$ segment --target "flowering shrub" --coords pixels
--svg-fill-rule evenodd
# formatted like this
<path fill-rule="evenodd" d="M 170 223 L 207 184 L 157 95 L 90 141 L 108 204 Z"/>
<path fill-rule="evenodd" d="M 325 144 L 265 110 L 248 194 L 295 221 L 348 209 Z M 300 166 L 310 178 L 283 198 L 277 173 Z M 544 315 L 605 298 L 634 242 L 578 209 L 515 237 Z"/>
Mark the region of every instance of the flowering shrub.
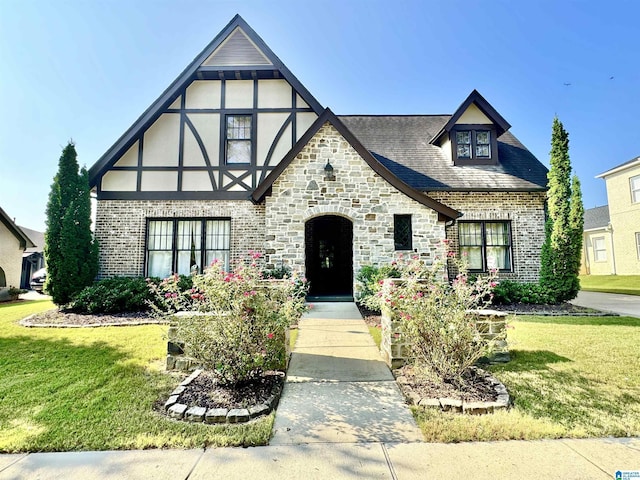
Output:
<path fill-rule="evenodd" d="M 232 271 L 226 272 L 220 262 L 215 261 L 202 274 L 194 275 L 192 288 L 185 291 L 178 290 L 176 277 L 170 277 L 157 293 L 172 311 L 188 310 L 194 313 L 176 316 L 177 335 L 184 344 L 185 353 L 193 358 L 205 368 L 213 372 L 221 383 L 236 383 L 259 375 L 265 370 L 282 369 L 285 365 L 286 347 L 285 340 L 286 332 L 292 323 L 296 322 L 304 310 L 305 282 L 294 275 L 282 280 L 264 280 L 258 267 L 259 253 L 251 252 L 251 263 L 240 263 Z"/>
<path fill-rule="evenodd" d="M 454 253 L 448 251 L 444 244 L 446 254 L 440 257 L 431 265 L 427 265 L 416 257 L 407 260 L 401 259 L 397 266 L 401 273 L 401 280 L 385 281 L 380 295 L 383 308 L 388 308 L 394 318 L 401 320 L 403 329 L 411 349 L 411 354 L 417 374 L 459 386 L 463 383 L 463 373 L 483 356 L 489 354 L 498 338 L 488 342 L 483 340 L 469 311 L 485 307 L 491 298 L 491 290 L 496 286 L 494 271 L 486 277 L 480 277 L 470 280 L 467 274 L 466 262 L 457 258 Z M 459 273 L 452 282 L 446 277 L 446 261 L 455 264 Z"/>

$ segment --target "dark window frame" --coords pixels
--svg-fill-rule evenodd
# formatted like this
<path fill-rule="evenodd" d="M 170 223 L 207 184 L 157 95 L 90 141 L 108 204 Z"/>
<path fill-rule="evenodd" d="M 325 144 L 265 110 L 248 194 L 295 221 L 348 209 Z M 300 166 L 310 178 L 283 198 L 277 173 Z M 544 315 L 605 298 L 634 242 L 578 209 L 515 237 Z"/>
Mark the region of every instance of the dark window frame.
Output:
<path fill-rule="evenodd" d="M 207 252 L 211 251 L 228 252 L 228 260 L 224 267 L 228 270 L 231 252 L 231 231 L 232 223 L 231 218 L 227 217 L 149 217 L 146 219 L 145 240 L 145 261 L 144 268 L 145 276 L 149 276 L 150 252 L 157 251 L 171 251 L 171 270 L 170 275 L 178 271 L 178 262 L 179 252 L 186 250 L 178 248 L 178 224 L 181 222 L 189 222 L 194 221 L 200 223 L 200 251 L 198 264 L 204 267 L 208 266 L 207 259 Z M 223 221 L 228 222 L 228 248 L 224 249 L 207 249 L 207 223 L 213 221 Z M 150 250 L 149 246 L 151 222 L 171 222 L 171 242 L 170 249 L 156 249 Z M 203 268 L 201 267 L 198 273 L 202 273 Z"/>
<path fill-rule="evenodd" d="M 481 250 L 482 268 L 478 269 L 469 267 L 468 271 L 474 273 L 485 273 L 489 271 L 487 264 L 487 247 L 506 247 L 509 257 L 509 268 L 499 268 L 497 272 L 510 273 L 514 271 L 513 242 L 513 238 L 512 225 L 510 220 L 469 220 L 467 221 L 458 221 L 458 237 L 459 253 L 462 254 L 462 248 L 466 246 L 479 246 Z M 507 225 L 507 231 L 508 245 L 487 245 L 487 239 L 486 224 L 496 224 L 499 223 Z M 481 245 L 463 245 L 460 238 L 460 224 L 480 224 L 481 232 Z"/>
<path fill-rule="evenodd" d="M 412 214 L 394 214 L 394 251 L 412 251 L 413 249 Z M 404 225 L 400 225 L 400 222 L 408 222 Z M 403 238 L 399 238 L 399 234 L 403 234 Z M 404 232 L 401 230 L 408 230 L 408 232 Z"/>
<path fill-rule="evenodd" d="M 246 113 L 228 113 L 224 115 L 224 153 L 225 165 L 230 166 L 241 166 L 252 165 L 254 156 L 255 146 L 255 116 L 251 113 Z M 249 127 L 250 129 L 248 139 L 247 137 L 235 138 L 230 138 L 229 131 L 229 118 L 242 117 L 249 118 Z M 229 147 L 230 143 L 245 143 L 249 145 L 249 157 L 247 161 L 239 162 L 229 162 Z"/>
<path fill-rule="evenodd" d="M 451 131 L 450 137 L 453 161 L 455 165 L 463 166 L 466 165 L 496 165 L 498 162 L 497 133 L 495 125 L 489 124 L 456 124 Z M 466 132 L 470 132 L 470 157 L 458 157 L 458 147 L 457 136 L 458 132 Z M 477 156 L 477 149 L 478 145 L 477 138 L 478 132 L 488 132 L 490 136 L 489 147 L 489 156 Z"/>

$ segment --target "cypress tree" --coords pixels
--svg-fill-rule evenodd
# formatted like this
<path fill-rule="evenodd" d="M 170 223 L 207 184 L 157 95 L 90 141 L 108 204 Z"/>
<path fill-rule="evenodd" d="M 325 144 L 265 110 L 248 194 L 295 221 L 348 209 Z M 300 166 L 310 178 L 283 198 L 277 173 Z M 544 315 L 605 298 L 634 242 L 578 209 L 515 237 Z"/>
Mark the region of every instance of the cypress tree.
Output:
<path fill-rule="evenodd" d="M 98 271 L 98 246 L 93 237 L 91 230 L 91 210 L 88 174 L 85 168 L 79 170 L 74 143 L 69 142 L 63 151 L 59 161 L 58 170 L 52 185 L 46 210 L 45 255 L 47 267 L 47 280 L 44 288 L 52 297 L 55 304 L 62 305 L 67 303 L 86 286 L 91 285 Z"/>
<path fill-rule="evenodd" d="M 546 238 L 542 249 L 541 260 L 540 283 L 557 301 L 564 301 L 575 298 L 579 289 L 578 274 L 582 241 L 583 212 L 579 180 L 575 177 L 576 182 L 572 194 L 571 175 L 571 164 L 569 156 L 569 137 L 558 117 L 553 120 L 550 159 L 551 166 L 548 176 L 547 209 L 548 216 L 545 228 Z M 572 207 L 572 201 L 579 205 Z"/>

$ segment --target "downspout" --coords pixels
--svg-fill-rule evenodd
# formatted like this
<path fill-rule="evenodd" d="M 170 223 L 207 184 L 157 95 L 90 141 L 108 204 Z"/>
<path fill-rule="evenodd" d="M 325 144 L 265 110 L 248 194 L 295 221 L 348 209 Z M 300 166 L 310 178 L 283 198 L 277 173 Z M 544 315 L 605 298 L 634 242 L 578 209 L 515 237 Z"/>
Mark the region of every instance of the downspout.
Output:
<path fill-rule="evenodd" d="M 610 234 L 611 257 L 612 271 L 611 275 L 617 275 L 617 274 L 614 245 L 613 236 L 613 228 L 611 223 L 609 222 L 608 227 L 607 225 L 607 230 Z"/>

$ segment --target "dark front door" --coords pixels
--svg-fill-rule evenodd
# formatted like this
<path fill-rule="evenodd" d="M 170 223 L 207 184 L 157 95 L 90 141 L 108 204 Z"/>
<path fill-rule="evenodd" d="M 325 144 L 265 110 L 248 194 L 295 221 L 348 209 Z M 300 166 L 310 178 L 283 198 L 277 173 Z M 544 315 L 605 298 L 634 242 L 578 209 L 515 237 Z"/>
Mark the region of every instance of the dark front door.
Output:
<path fill-rule="evenodd" d="M 353 231 L 352 222 L 342 217 L 329 215 L 312 219 L 307 222 L 305 227 L 306 259 L 306 276 L 310 283 L 309 296 L 351 296 L 353 292 L 353 253 L 352 249 L 353 241 Z"/>

